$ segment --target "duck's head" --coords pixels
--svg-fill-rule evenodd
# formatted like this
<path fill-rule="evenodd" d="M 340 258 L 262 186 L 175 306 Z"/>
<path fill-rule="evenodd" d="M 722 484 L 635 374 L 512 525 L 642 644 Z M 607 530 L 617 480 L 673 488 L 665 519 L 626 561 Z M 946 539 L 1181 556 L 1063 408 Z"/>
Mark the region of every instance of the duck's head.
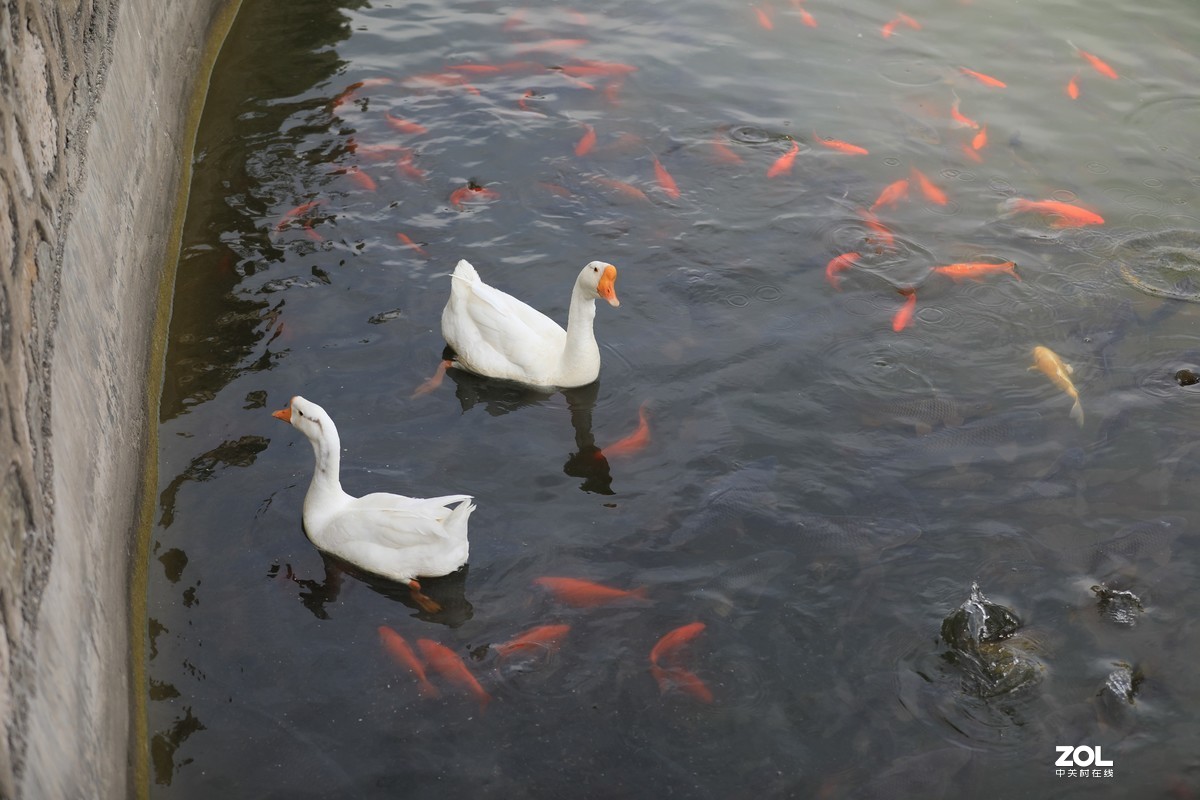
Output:
<path fill-rule="evenodd" d="M 273 412 L 273 416 L 290 424 L 305 434 L 308 438 L 316 440 L 327 434 L 333 428 L 331 419 L 322 407 L 299 396 L 294 396 L 286 408 Z"/>
<path fill-rule="evenodd" d="M 619 307 L 619 301 L 615 292 L 615 281 L 617 277 L 617 269 L 611 264 L 600 261 L 592 261 L 584 267 L 578 279 L 579 284 L 593 292 L 595 296 L 606 301 L 612 306 Z"/>

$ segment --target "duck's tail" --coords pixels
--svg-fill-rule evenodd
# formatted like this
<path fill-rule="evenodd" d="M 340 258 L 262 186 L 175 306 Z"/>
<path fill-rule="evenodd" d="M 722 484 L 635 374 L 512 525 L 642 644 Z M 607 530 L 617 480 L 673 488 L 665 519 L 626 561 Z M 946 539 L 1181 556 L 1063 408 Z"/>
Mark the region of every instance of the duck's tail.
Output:
<path fill-rule="evenodd" d="M 471 283 L 477 282 L 481 279 L 474 267 L 466 259 L 460 259 L 455 268 L 452 277 Z"/>

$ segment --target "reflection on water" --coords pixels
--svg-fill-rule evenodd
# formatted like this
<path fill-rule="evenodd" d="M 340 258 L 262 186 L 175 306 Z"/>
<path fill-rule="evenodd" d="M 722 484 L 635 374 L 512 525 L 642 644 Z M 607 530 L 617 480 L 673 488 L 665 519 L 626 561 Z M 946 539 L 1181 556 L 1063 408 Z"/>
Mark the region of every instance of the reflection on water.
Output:
<path fill-rule="evenodd" d="M 923 2 L 904 11 L 869 0 L 838 7 L 799 3 L 583 6 L 264 1 L 245 4 L 218 65 L 197 146 L 161 404 L 160 516 L 150 534 L 150 752 L 155 797 L 481 796 L 938 797 L 1190 796 L 1199 793 L 1198 659 L 1196 402 L 1200 354 L 1193 293 L 1200 231 L 1193 90 L 1200 19 L 1186 2 L 1144 7 Z M 300 528 L 309 467 L 267 412 L 301 393 L 338 418 L 347 491 L 474 495 L 470 568 L 421 585 L 443 610 L 423 611 L 408 591 L 317 553 Z M 599 326 L 601 381 L 552 395 L 455 371 L 435 392 L 411 396 L 437 363 L 450 268 L 462 256 L 487 266 L 513 294 L 563 321 L 562 282 L 595 257 L 621 269 L 622 313 Z M 1039 344 L 1071 363 L 1088 422 L 1076 426 L 1064 393 L 1029 365 Z M 1056 745 L 1102 746 L 1114 776 L 1055 775 Z M 438 697 L 416 680 L 392 634 L 417 654 Z M 505 646 L 524 636 L 551 638 L 512 655 Z M 1094 68 L 1083 52 L 1103 57 L 1119 78 Z"/>

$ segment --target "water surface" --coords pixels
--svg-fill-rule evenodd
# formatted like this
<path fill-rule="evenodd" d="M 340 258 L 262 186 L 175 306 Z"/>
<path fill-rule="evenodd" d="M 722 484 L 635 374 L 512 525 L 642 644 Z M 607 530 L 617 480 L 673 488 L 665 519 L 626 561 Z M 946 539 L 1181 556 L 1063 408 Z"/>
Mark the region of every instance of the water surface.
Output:
<path fill-rule="evenodd" d="M 1190 4 L 919 2 L 905 9 L 916 29 L 884 3 L 604 3 L 588 6 L 247 0 L 220 57 L 199 136 L 161 400 L 159 515 L 149 537 L 152 797 L 937 797 L 1192 796 L 1200 784 L 1197 660 L 1197 386 L 1180 386 L 1176 372 L 1200 369 L 1194 273 L 1200 262 L 1200 101 L 1195 93 L 1200 17 Z M 395 586 L 340 571 L 308 543 L 299 520 L 313 459 L 304 437 L 269 416 L 297 393 L 326 407 L 340 427 L 346 490 L 474 495 L 469 569 L 427 585 L 445 611 L 426 614 Z M 469 258 L 486 280 L 564 321 L 573 276 L 593 258 L 616 264 L 621 307 L 597 309 L 603 366 L 597 385 L 566 394 L 538 395 L 453 372 L 434 394 L 410 397 L 441 358 L 440 314 L 457 259 Z M 973 582 L 1022 622 L 1016 647 L 1036 679 L 989 693 L 941 638 L 942 622 L 971 596 Z M 378 626 L 452 647 L 495 700 L 485 710 L 449 682 L 430 700 L 380 646 Z M 647 656 L 663 633 L 698 620 L 706 628 L 681 654 L 713 700 L 655 681 Z M 533 582 L 564 575 L 645 592 L 646 599 L 573 609 Z M 1034 345 L 1049 346 L 1073 366 L 1086 421 L 1076 426 L 1065 394 L 1031 366 Z M 559 651 L 501 660 L 493 646 L 545 623 L 572 626 Z M 1101 214 L 1105 224 L 1056 228 L 1057 218 L 1013 210 L 1013 199 L 1069 201 Z M 1112 776 L 1055 775 L 1056 745 L 1101 746 Z M 1007 260 L 1018 272 L 955 283 L 933 266 Z M 651 443 L 623 457 L 596 454 L 634 430 L 645 407 Z M 875 209 L 892 242 L 863 216 L 888 184 L 908 179 L 908 197 Z M 860 259 L 831 286 L 825 265 L 847 251 Z M 918 190 L 914 168 L 946 193 L 944 206 Z M 474 183 L 496 194 L 455 204 L 452 193 Z M 893 330 L 908 291 L 916 291 L 911 323 Z M 1098 54 L 1120 77 L 1105 78 L 1079 52 Z M 582 75 L 595 62 L 629 65 L 614 75 Z M 831 150 L 818 137 L 860 145 L 866 156 Z M 656 177 L 655 158 L 676 180 L 677 198 Z M 1138 674 L 1131 700 L 1107 687 Z M 1003 80 L 1004 89 L 970 78 L 962 66 Z M 767 175 L 795 143 L 791 171 Z M 1132 591 L 1138 606 L 1093 590 Z"/>

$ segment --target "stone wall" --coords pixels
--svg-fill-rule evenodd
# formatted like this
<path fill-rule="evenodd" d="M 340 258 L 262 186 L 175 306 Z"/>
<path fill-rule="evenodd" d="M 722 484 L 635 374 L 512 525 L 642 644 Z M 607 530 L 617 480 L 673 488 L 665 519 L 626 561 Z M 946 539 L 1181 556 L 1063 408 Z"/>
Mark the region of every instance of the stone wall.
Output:
<path fill-rule="evenodd" d="M 0 798 L 119 797 L 139 790 L 131 775 L 131 701 L 138 648 L 130 636 L 129 592 L 144 466 L 149 455 L 154 396 L 147 384 L 157 352 L 154 340 L 179 190 L 188 157 L 196 85 L 207 76 L 210 39 L 233 0 L 0 0 L 0 734 Z"/>

